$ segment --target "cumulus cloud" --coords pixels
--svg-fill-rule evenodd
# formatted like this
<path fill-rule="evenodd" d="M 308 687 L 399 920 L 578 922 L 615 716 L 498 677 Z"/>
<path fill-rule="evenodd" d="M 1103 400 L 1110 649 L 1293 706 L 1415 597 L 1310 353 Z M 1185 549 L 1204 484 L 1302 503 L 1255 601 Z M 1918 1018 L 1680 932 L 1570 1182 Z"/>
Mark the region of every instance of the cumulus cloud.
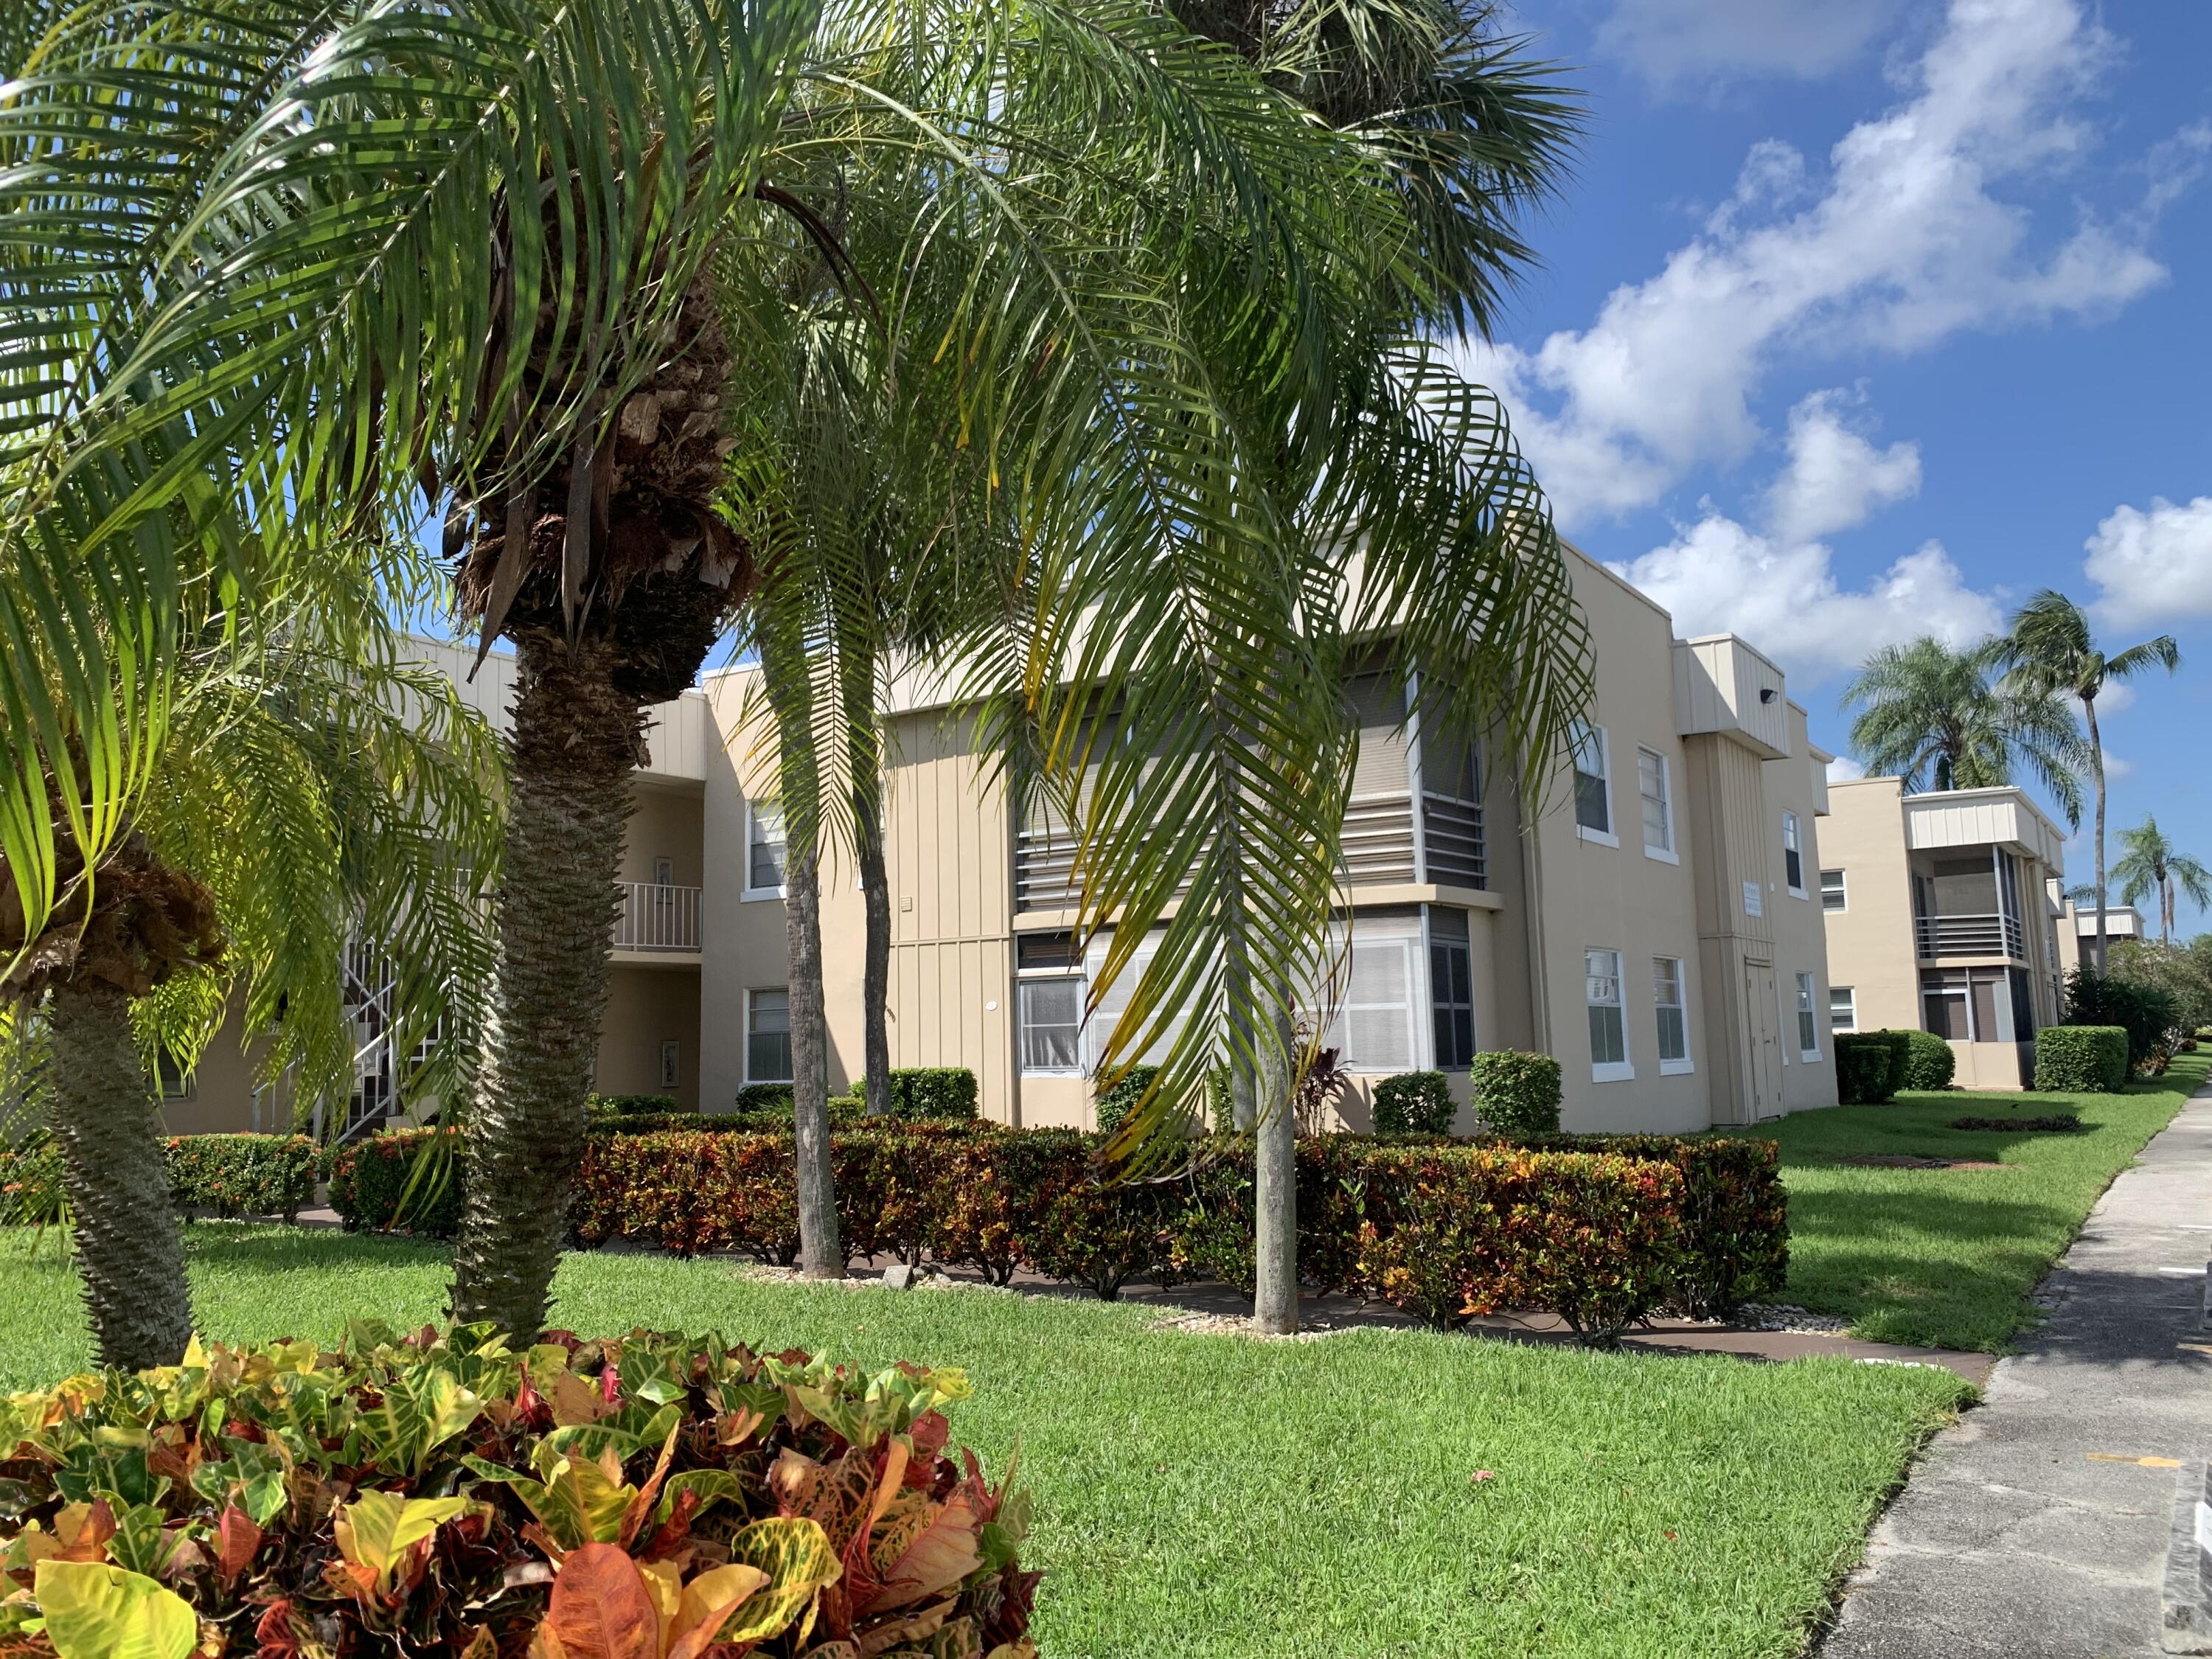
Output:
<path fill-rule="evenodd" d="M 1802 400 L 1790 413 L 1787 465 L 1767 496 L 1769 520 L 1775 537 L 1789 544 L 1811 541 L 1862 523 L 1875 509 L 1917 495 L 1922 479 L 1917 444 L 1901 441 L 1881 450 L 1846 422 L 1847 394 L 1832 390 L 1815 393 Z"/>
<path fill-rule="evenodd" d="M 1830 550 L 1820 542 L 1785 543 L 1710 510 L 1699 522 L 1679 531 L 1674 541 L 1613 569 L 1672 612 L 1678 634 L 1738 632 L 1791 672 L 1814 680 L 1856 669 L 1871 650 L 1929 633 L 1958 646 L 1995 631 L 2001 616 L 1994 599 L 1971 587 L 1942 545 L 1933 540 L 1898 559 L 1863 587 L 1847 587 L 1837 578 Z"/>
<path fill-rule="evenodd" d="M 1829 762 L 1826 769 L 1827 781 L 1832 784 L 1854 781 L 1867 776 L 1866 768 L 1860 763 L 1846 755 L 1838 755 Z"/>
<path fill-rule="evenodd" d="M 1888 112 L 1856 125 L 1835 144 L 1818 179 L 1796 149 L 1771 140 L 1751 150 L 1734 196 L 1649 280 L 1613 290 L 1589 329 L 1556 332 L 1534 349 L 1468 344 L 1468 368 L 1509 396 L 1520 437 L 1563 516 L 1571 522 L 1650 505 L 1696 465 L 1741 459 L 1763 436 L 1750 404 L 1771 368 L 1785 354 L 1814 358 L 1868 349 L 1902 354 L 1924 349 L 1959 332 L 2110 311 L 2165 279 L 2165 270 L 2141 244 L 2148 222 L 2140 208 L 2111 226 L 2087 216 L 2053 248 L 2025 207 L 1997 192 L 2025 173 L 2072 165 L 2089 149 L 2089 130 L 2069 113 L 2113 50 L 2073 0 L 1954 0 L 1941 32 L 1904 76 L 1911 95 Z M 2176 153 L 2160 179 L 2186 174 L 2193 154 Z"/>
<path fill-rule="evenodd" d="M 2165 626 L 2173 622 L 2212 617 L 2212 496 L 2198 496 L 2185 504 L 2154 496 L 2148 510 L 2124 504 L 2106 518 L 2087 541 L 2084 570 L 2101 592 L 2095 605 L 2101 619 L 2112 627 Z"/>
<path fill-rule="evenodd" d="M 1738 74 L 1810 79 L 1829 75 L 1856 60 L 1895 16 L 1898 0 L 1858 0 L 1853 4 L 1837 4 L 1834 0 L 1620 0 L 1596 33 L 1599 52 L 1622 59 L 1656 86 L 1666 88 Z"/>

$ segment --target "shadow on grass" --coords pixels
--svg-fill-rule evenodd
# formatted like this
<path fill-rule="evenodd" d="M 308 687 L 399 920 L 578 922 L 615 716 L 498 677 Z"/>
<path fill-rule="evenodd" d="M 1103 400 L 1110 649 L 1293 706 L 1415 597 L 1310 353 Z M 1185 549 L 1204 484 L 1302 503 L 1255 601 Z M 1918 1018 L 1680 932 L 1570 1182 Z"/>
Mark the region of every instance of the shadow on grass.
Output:
<path fill-rule="evenodd" d="M 249 1273 L 440 1264 L 450 1259 L 450 1246 L 442 1243 L 386 1235 L 349 1233 L 335 1228 L 295 1228 L 278 1224 L 207 1221 L 191 1224 L 185 1230 L 187 1249 L 192 1261 L 218 1271 Z"/>

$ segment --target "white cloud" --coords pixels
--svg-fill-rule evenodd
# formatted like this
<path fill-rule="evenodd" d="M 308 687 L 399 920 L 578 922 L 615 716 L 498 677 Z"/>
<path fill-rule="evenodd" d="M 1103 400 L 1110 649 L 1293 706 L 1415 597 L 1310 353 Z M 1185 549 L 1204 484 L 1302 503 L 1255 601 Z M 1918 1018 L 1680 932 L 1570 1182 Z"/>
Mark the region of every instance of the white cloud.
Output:
<path fill-rule="evenodd" d="M 1620 0 L 1596 33 L 1599 52 L 1624 58 L 1640 73 L 1661 88 L 1735 72 L 1812 79 L 1832 73 L 1857 58 L 1895 15 L 1898 0 L 1858 0 L 1841 5 L 1832 0 Z"/>
<path fill-rule="evenodd" d="M 1878 450 L 1868 438 L 1844 422 L 1845 393 L 1832 389 L 1808 396 L 1791 410 L 1789 422 L 1788 462 L 1768 494 L 1768 519 L 1775 537 L 1786 543 L 1808 542 L 1862 523 L 1876 508 L 1916 495 L 1922 482 L 1918 445 L 1903 441 Z"/>
<path fill-rule="evenodd" d="M 1867 776 L 1866 768 L 1859 762 L 1847 755 L 1838 755 L 1829 762 L 1826 769 L 1827 781 L 1832 784 L 1854 781 Z"/>
<path fill-rule="evenodd" d="M 2183 505 L 2154 496 L 2148 511 L 2124 504 L 2106 517 L 2086 543 L 2085 572 L 2101 591 L 2095 609 L 2109 626 L 2126 628 L 2212 617 L 2212 495 L 2201 495 Z"/>
<path fill-rule="evenodd" d="M 2108 781 L 2115 781 L 2127 778 L 2136 771 L 2135 763 L 2106 750 L 2103 756 L 2103 764 Z M 2099 701 L 2103 702 L 2101 695 Z"/>
<path fill-rule="evenodd" d="M 1695 465 L 1741 459 L 1763 436 L 1750 403 L 1777 359 L 1873 349 L 1904 354 L 1926 349 L 1960 331 L 2109 311 L 2165 279 L 2165 270 L 2142 246 L 2148 208 L 2111 228 L 2088 216 L 2055 249 L 2037 236 L 2031 213 L 1994 192 L 2008 179 L 2076 163 L 2090 146 L 2087 129 L 2068 113 L 2111 54 L 2111 42 L 2072 0 L 1954 0 L 1942 31 L 1903 78 L 1914 89 L 1906 101 L 1852 128 L 1832 149 L 1815 195 L 1802 156 L 1773 140 L 1751 150 L 1734 197 L 1648 281 L 1614 289 L 1588 330 L 1557 331 L 1535 349 L 1468 344 L 1468 367 L 1508 396 L 1522 442 L 1562 515 L 1570 521 L 1649 506 Z M 2185 158 L 2159 176 L 2179 178 Z"/>
<path fill-rule="evenodd" d="M 1613 569 L 1672 612 L 1679 635 L 1732 630 L 1778 660 L 1788 672 L 1813 679 L 1854 669 L 1880 646 L 1931 633 L 1956 646 L 1982 638 L 2000 623 L 1999 607 L 1990 596 L 1971 588 L 1941 544 L 1931 541 L 1893 562 L 1863 588 L 1844 588 L 1834 573 L 1830 550 L 1816 541 L 1792 544 L 1758 533 L 1715 511 L 1679 532 L 1674 541 Z"/>

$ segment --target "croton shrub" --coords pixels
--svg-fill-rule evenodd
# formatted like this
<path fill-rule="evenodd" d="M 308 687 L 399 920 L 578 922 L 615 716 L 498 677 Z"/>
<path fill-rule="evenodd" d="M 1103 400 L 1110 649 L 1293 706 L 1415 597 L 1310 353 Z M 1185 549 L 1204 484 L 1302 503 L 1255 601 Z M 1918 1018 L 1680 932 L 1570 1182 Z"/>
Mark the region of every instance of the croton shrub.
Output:
<path fill-rule="evenodd" d="M 1297 1142 L 1301 1275 L 1324 1288 L 1379 1296 L 1445 1327 L 1504 1307 L 1549 1308 L 1595 1341 L 1609 1342 L 1632 1320 L 1662 1310 L 1712 1318 L 1781 1287 L 1787 1268 L 1787 1212 L 1774 1142 L 1662 1137 L 1553 1137 L 1534 1143 L 1396 1139 L 1346 1134 L 1305 1137 Z M 830 1137 L 845 1253 L 974 1267 L 999 1285 L 1024 1269 L 1114 1297 L 1133 1279 L 1164 1285 L 1198 1277 L 1252 1284 L 1253 1170 L 1250 1137 L 1219 1136 L 1193 1142 L 1184 1164 L 1162 1179 L 1113 1181 L 1099 1161 L 1103 1138 L 1066 1130 L 1019 1131 L 957 1124 L 874 1125 Z M 787 1135 L 674 1133 L 593 1139 L 580 1176 L 573 1224 L 584 1243 L 639 1238 L 684 1254 L 734 1249 L 781 1265 L 795 1261 L 799 1240 L 792 1141 Z"/>
<path fill-rule="evenodd" d="M 969 1393 L 960 1372 L 902 1367 L 864 1376 L 795 1352 L 775 1355 L 650 1332 L 588 1342 L 559 1332 L 520 1352 L 478 1327 L 412 1337 L 358 1323 L 337 1352 L 305 1343 L 191 1350 L 179 1367 L 85 1376 L 0 1404 L 9 1532 L 0 1544 L 0 1653 L 69 1659 L 177 1659 L 227 1653 L 283 1659 L 404 1653 L 489 1659 L 1033 1659 L 1027 1629 L 1037 1579 L 1017 1561 L 1030 1516 L 1026 1494 L 988 1482 L 972 1453 L 951 1454 L 944 1407 Z"/>

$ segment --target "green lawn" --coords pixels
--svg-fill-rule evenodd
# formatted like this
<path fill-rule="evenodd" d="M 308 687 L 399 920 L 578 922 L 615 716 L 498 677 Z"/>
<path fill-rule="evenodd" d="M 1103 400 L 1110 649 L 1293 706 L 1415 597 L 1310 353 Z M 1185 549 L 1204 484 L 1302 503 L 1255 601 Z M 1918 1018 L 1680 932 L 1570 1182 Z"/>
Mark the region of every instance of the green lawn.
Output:
<path fill-rule="evenodd" d="M 1790 1197 L 1792 1256 L 1786 1300 L 1853 1318 L 1855 1334 L 1876 1340 L 1998 1352 L 2036 1313 L 2025 1298 L 2068 1245 L 2098 1197 L 2204 1079 L 2209 1055 L 2180 1055 L 2165 1078 L 2115 1094 L 1902 1093 L 1894 1104 L 1806 1111 L 1757 1128 L 1779 1140 Z M 1954 1131 L 1943 1126 L 1960 1115 L 2039 1115 L 2072 1108 L 2091 1128 L 2074 1134 Z M 2005 1168 L 1983 1171 L 1906 1170 L 1846 1166 L 1844 1157 L 1900 1154 L 1999 1162 Z"/>
<path fill-rule="evenodd" d="M 569 1257 L 558 1283 L 558 1318 L 590 1332 L 651 1323 L 851 1356 L 872 1365 L 899 1358 L 967 1366 L 978 1394 L 955 1411 L 956 1431 L 999 1468 L 1018 1440 L 1041 1516 L 1029 1559 L 1048 1571 L 1036 1633 L 1048 1659 L 1198 1656 L 1590 1656 L 1592 1659 L 1791 1656 L 1914 1448 L 1964 1397 L 1963 1385 L 1942 1371 L 1820 1361 L 1782 1365 L 1589 1353 L 1408 1331 L 1366 1331 L 1290 1344 L 1147 1330 L 1142 1308 L 970 1292 L 854 1291 L 757 1282 L 726 1262 L 604 1254 Z M 203 1324 L 229 1338 L 334 1334 L 349 1310 L 413 1322 L 437 1318 L 446 1281 L 442 1252 L 424 1245 L 264 1225 L 207 1224 L 192 1229 L 193 1273 Z M 48 1240 L 34 1256 L 21 1235 L 0 1242 L 0 1386 L 46 1382 L 85 1362 L 74 1279 Z"/>

